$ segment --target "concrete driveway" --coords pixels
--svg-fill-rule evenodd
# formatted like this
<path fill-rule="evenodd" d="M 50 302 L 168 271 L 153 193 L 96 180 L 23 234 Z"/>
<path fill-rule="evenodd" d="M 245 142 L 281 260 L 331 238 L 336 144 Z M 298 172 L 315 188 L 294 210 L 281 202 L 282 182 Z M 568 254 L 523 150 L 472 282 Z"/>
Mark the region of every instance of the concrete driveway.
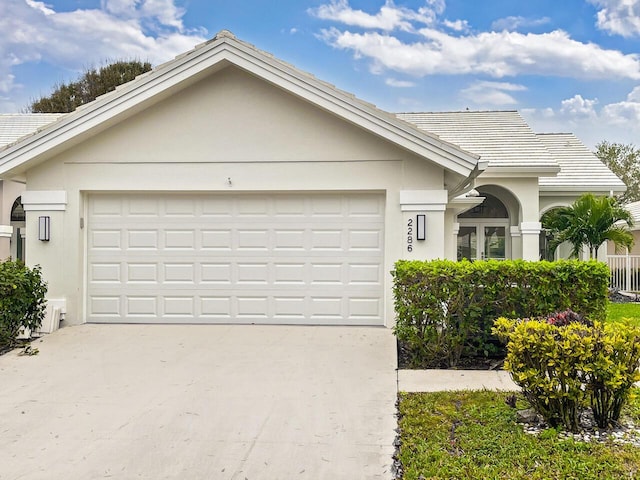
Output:
<path fill-rule="evenodd" d="M 65 328 L 33 343 L 41 352 L 36 356 L 18 356 L 16 351 L 0 357 L 0 479 L 208 479 L 391 479 L 396 400 L 395 341 L 391 331 L 383 328 L 255 326 L 85 325 Z"/>

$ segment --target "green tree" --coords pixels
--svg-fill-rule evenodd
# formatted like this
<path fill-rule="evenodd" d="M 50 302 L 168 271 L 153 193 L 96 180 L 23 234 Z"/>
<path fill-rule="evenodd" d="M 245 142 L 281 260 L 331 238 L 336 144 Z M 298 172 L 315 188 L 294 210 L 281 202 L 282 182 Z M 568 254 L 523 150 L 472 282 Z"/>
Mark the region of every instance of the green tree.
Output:
<path fill-rule="evenodd" d="M 595 155 L 614 173 L 624 182 L 627 187 L 626 192 L 618 197 L 623 204 L 640 200 L 640 150 L 632 145 L 627 145 L 619 143 L 610 143 L 606 141 L 602 141 L 596 145 Z"/>
<path fill-rule="evenodd" d="M 48 96 L 40 98 L 29 105 L 28 110 L 34 113 L 66 113 L 74 111 L 77 107 L 92 101 L 97 97 L 115 89 L 119 85 L 131 81 L 137 76 L 151 70 L 150 62 L 130 61 L 118 61 L 97 69 L 93 68 L 86 70 L 80 78 L 74 82 L 56 85 L 53 92 Z"/>
<path fill-rule="evenodd" d="M 617 248 L 623 246 L 629 248 L 633 245 L 633 237 L 626 227 L 632 227 L 633 223 L 631 214 L 616 198 L 603 196 L 597 197 L 592 194 L 588 193 L 582 195 L 570 206 L 557 208 L 546 213 L 542 218 L 543 227 L 551 232 L 549 246 L 552 252 L 563 242 L 570 242 L 573 246 L 571 256 L 577 256 L 585 245 L 589 250 L 590 258 L 597 258 L 597 249 L 606 241 L 612 241 Z"/>

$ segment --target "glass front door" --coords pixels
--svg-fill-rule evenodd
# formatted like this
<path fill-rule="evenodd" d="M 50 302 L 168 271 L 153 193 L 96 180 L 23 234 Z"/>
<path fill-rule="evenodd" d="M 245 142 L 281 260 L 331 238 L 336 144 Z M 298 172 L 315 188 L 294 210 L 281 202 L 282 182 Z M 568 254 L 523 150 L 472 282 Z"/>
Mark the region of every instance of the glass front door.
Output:
<path fill-rule="evenodd" d="M 483 259 L 490 259 L 503 260 L 507 258 L 506 237 L 507 225 L 477 225 L 460 225 L 457 240 L 457 256 L 458 260 L 465 258 L 470 260 Z"/>

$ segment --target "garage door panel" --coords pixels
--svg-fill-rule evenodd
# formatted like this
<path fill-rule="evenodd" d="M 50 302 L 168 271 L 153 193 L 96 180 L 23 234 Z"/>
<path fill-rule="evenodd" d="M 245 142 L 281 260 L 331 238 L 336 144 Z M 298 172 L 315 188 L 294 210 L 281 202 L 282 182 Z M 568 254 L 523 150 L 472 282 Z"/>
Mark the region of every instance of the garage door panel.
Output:
<path fill-rule="evenodd" d="M 127 263 L 127 277 L 126 284 L 146 283 L 159 284 L 158 269 L 158 265 L 155 263 Z"/>
<path fill-rule="evenodd" d="M 201 250 L 214 250 L 228 252 L 232 250 L 232 233 L 231 229 L 207 229 L 201 231 Z"/>
<path fill-rule="evenodd" d="M 189 294 L 184 296 L 165 296 L 161 297 L 163 310 L 162 312 L 164 317 L 178 317 L 182 318 L 187 317 L 195 317 L 195 298 Z"/>
<path fill-rule="evenodd" d="M 133 197 L 127 202 L 128 208 L 127 212 L 129 217 L 137 217 L 141 216 L 146 217 L 158 217 L 160 214 L 160 206 L 161 198 L 153 198 L 138 196 L 137 197 Z"/>
<path fill-rule="evenodd" d="M 240 262 L 236 264 L 237 277 L 236 275 L 238 285 L 269 285 L 270 265 L 266 262 L 259 263 L 257 262 L 248 263 Z"/>
<path fill-rule="evenodd" d="M 351 251 L 369 251 L 380 252 L 382 248 L 382 239 L 380 230 L 349 230 L 349 243 Z"/>
<path fill-rule="evenodd" d="M 188 229 L 186 230 L 164 230 L 164 249 L 169 250 L 175 249 L 182 250 L 196 250 L 196 234 L 195 230 Z"/>
<path fill-rule="evenodd" d="M 273 284 L 279 286 L 305 285 L 309 282 L 307 280 L 308 274 L 308 264 L 304 263 L 274 262 L 273 267 L 274 277 Z"/>
<path fill-rule="evenodd" d="M 382 324 L 384 198 L 380 194 L 246 195 L 117 195 L 96 194 L 89 198 L 88 238 L 87 307 L 88 322 L 210 323 Z"/>
<path fill-rule="evenodd" d="M 244 295 L 236 298 L 237 310 L 237 314 L 238 318 L 243 319 L 251 318 L 254 319 L 268 319 L 269 315 L 269 297 L 265 295 Z"/>
<path fill-rule="evenodd" d="M 274 244 L 273 249 L 276 251 L 305 251 L 305 248 L 307 236 L 305 230 L 302 229 L 288 230 L 275 229 L 274 232 Z"/>
<path fill-rule="evenodd" d="M 380 307 L 380 298 L 365 298 L 353 297 L 348 299 L 348 310 L 350 318 L 356 318 L 358 317 L 368 319 L 376 318 L 381 314 Z"/>
<path fill-rule="evenodd" d="M 139 249 L 144 250 L 150 250 L 157 251 L 159 246 L 159 231 L 155 230 L 141 230 L 138 229 L 134 230 L 130 230 L 126 232 L 126 236 L 127 240 L 126 245 L 126 249 L 135 250 Z"/>
<path fill-rule="evenodd" d="M 106 230 L 100 229 L 94 229 L 89 236 L 89 248 L 94 251 L 101 250 L 120 250 L 122 243 L 122 234 L 121 230 L 107 229 Z"/>
<path fill-rule="evenodd" d="M 119 263 L 94 263 L 90 266 L 89 277 L 89 281 L 93 283 L 103 284 L 104 283 L 114 284 L 118 285 L 122 282 L 121 271 L 121 264 Z"/>
<path fill-rule="evenodd" d="M 135 317 L 139 316 L 152 317 L 159 317 L 158 304 L 158 298 L 155 296 L 127 296 L 125 300 L 126 314 L 127 317 Z"/>
<path fill-rule="evenodd" d="M 347 266 L 348 274 L 348 283 L 351 285 L 381 286 L 382 282 L 382 269 L 380 264 L 376 263 L 372 263 L 368 264 L 364 263 L 362 264 L 350 264 Z"/>
<path fill-rule="evenodd" d="M 246 229 L 237 230 L 236 234 L 237 244 L 237 249 L 240 251 L 255 251 L 268 252 L 270 244 L 269 237 L 269 231 L 266 229 Z"/>
<path fill-rule="evenodd" d="M 113 318 L 121 318 L 122 316 L 121 300 L 120 296 L 105 296 L 95 295 L 90 298 L 88 309 L 90 318 L 100 318 L 105 317 L 110 319 Z"/>
<path fill-rule="evenodd" d="M 164 263 L 163 267 L 164 269 L 164 283 L 174 283 L 196 285 L 196 264 L 191 262 L 189 263 Z"/>
<path fill-rule="evenodd" d="M 200 283 L 205 284 L 231 285 L 233 279 L 232 276 L 232 266 L 230 262 L 218 263 L 215 262 L 211 263 L 200 263 Z"/>

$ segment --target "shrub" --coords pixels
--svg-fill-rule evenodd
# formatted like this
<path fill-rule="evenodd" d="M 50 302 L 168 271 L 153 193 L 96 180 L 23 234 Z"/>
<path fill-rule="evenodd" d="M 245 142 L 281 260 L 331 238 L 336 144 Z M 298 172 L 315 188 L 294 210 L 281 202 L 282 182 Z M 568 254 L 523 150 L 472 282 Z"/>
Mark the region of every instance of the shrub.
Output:
<path fill-rule="evenodd" d="M 607 324 L 600 331 L 590 359 L 592 364 L 590 370 L 585 369 L 585 382 L 595 420 L 599 427 L 604 428 L 618 421 L 623 405 L 627 402 L 634 383 L 640 380 L 638 369 L 640 365 L 640 328 L 627 323 Z"/>
<path fill-rule="evenodd" d="M 609 273 L 606 265 L 598 262 L 560 261 L 556 262 L 496 261 L 436 261 L 398 261 L 392 274 L 394 278 L 394 298 L 397 317 L 394 331 L 398 339 L 408 347 L 413 367 L 455 367 L 462 357 L 498 357 L 504 355 L 504 348 L 492 333 L 493 321 L 499 317 L 543 316 L 550 312 L 569 308 L 583 312 L 592 320 L 605 320 Z"/>
<path fill-rule="evenodd" d="M 544 318 L 517 320 L 500 318 L 495 321 L 494 333 L 507 342 L 507 354 L 504 366 L 534 408 L 554 427 L 561 425 L 574 432 L 579 429 L 579 414 L 585 407 L 591 406 L 598 427 L 604 428 L 618 421 L 622 407 L 627 400 L 633 383 L 640 379 L 637 369 L 640 364 L 640 329 L 622 324 L 606 324 L 589 321 L 571 311 L 565 311 Z"/>
<path fill-rule="evenodd" d="M 15 345 L 17 336 L 21 328 L 36 330 L 40 327 L 45 313 L 46 303 L 45 296 L 47 288 L 42 279 L 40 266 L 29 269 L 22 262 L 10 260 L 0 263 L 0 347 L 11 347 Z"/>

